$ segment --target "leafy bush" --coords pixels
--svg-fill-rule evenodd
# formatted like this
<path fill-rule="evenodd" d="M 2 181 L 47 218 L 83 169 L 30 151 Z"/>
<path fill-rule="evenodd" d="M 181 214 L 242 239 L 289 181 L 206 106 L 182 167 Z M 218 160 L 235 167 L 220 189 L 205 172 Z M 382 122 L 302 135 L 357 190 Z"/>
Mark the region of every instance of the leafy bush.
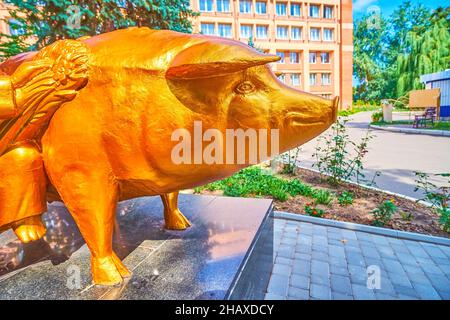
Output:
<path fill-rule="evenodd" d="M 341 118 L 332 125 L 331 131 L 328 135 L 320 136 L 318 144 L 313 155 L 317 161 L 312 165 L 318 168 L 319 172 L 329 176 L 328 180 L 331 184 L 336 185 L 343 181 L 355 177 L 357 182 L 365 177 L 363 173 L 363 159 L 368 151 L 368 143 L 373 138 L 371 131 L 367 131 L 365 137 L 358 143 L 351 141 L 347 132 L 346 124 L 349 120 L 346 118 Z M 353 147 L 353 154 L 350 154 L 349 149 Z M 375 182 L 372 180 L 371 185 Z"/>
<path fill-rule="evenodd" d="M 397 210 L 398 209 L 394 202 L 389 200 L 382 203 L 376 208 L 372 210 L 372 214 L 374 218 L 373 224 L 376 226 L 383 226 L 391 220 L 393 215 Z"/>
<path fill-rule="evenodd" d="M 343 206 L 351 205 L 353 202 L 353 198 L 354 196 L 352 192 L 347 191 L 343 191 L 339 196 L 337 199 L 340 205 Z"/>
<path fill-rule="evenodd" d="M 310 216 L 317 217 L 323 217 L 325 213 L 322 209 L 317 208 L 309 204 L 310 205 L 305 205 L 304 209 L 306 214 Z"/>
<path fill-rule="evenodd" d="M 416 180 L 416 186 L 414 190 L 416 192 L 422 190 L 425 194 L 425 198 L 421 199 L 430 202 L 437 213 L 440 217 L 440 222 L 443 227 L 443 231 L 450 232 L 449 206 L 450 198 L 450 180 L 448 181 L 448 185 L 439 187 L 429 181 L 429 176 L 427 173 L 419 172 L 415 172 Z M 450 173 L 443 173 L 435 175 L 442 177 L 450 177 Z"/>
<path fill-rule="evenodd" d="M 373 113 L 372 114 L 371 119 L 372 117 L 372 122 L 380 122 L 383 118 L 383 112 L 381 111 L 377 111 Z"/>
<path fill-rule="evenodd" d="M 413 217 L 412 213 L 405 211 L 400 211 L 399 213 L 401 217 L 404 221 L 412 221 L 414 217 Z"/>

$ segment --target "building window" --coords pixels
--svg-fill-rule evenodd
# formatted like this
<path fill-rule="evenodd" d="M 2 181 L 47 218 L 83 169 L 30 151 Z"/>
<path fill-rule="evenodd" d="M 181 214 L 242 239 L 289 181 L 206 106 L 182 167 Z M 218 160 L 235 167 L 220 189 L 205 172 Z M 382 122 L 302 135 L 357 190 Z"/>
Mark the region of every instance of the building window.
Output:
<path fill-rule="evenodd" d="M 309 16 L 315 18 L 319 18 L 319 14 L 320 8 L 318 5 L 310 5 L 309 14 Z"/>
<path fill-rule="evenodd" d="M 286 26 L 277 26 L 277 38 L 280 39 L 288 39 L 288 27 Z"/>
<path fill-rule="evenodd" d="M 321 79 L 322 85 L 330 85 L 331 83 L 331 74 L 329 73 L 324 73 L 321 75 Z"/>
<path fill-rule="evenodd" d="M 217 11 L 220 12 L 230 12 L 230 0 L 217 0 L 216 4 L 217 6 Z"/>
<path fill-rule="evenodd" d="M 286 15 L 287 13 L 287 4 L 283 2 L 277 2 L 276 5 L 276 14 L 282 16 Z"/>
<path fill-rule="evenodd" d="M 324 29 L 323 33 L 324 31 L 323 37 L 324 41 L 332 41 L 333 39 L 333 29 Z"/>
<path fill-rule="evenodd" d="M 328 19 L 332 19 L 333 17 L 333 7 L 329 6 L 324 6 L 324 15 L 323 13 L 324 18 Z"/>
<path fill-rule="evenodd" d="M 330 53 L 328 52 L 322 52 L 321 55 L 321 62 L 322 64 L 326 64 L 330 63 Z"/>
<path fill-rule="evenodd" d="M 268 27 L 266 26 L 257 26 L 256 29 L 256 38 L 259 39 L 267 39 L 268 33 Z"/>
<path fill-rule="evenodd" d="M 256 9 L 256 14 L 267 14 L 267 3 L 264 1 L 257 1 L 255 11 Z"/>
<path fill-rule="evenodd" d="M 317 75 L 316 73 L 310 73 L 309 80 L 311 86 L 312 86 L 316 85 Z"/>
<path fill-rule="evenodd" d="M 323 94 L 321 95 L 323 98 L 330 99 L 332 98 L 332 95 L 330 94 Z"/>
<path fill-rule="evenodd" d="M 205 12 L 212 12 L 213 10 L 213 0 L 200 0 L 199 6 L 200 10 L 200 11 Z"/>
<path fill-rule="evenodd" d="M 302 36 L 301 35 L 301 27 L 291 27 L 291 39 L 294 40 L 301 40 Z"/>
<path fill-rule="evenodd" d="M 278 77 L 278 79 L 284 83 L 285 83 L 285 74 L 280 74 Z"/>
<path fill-rule="evenodd" d="M 310 28 L 310 40 L 315 41 L 319 41 L 320 39 L 320 29 L 318 28 Z"/>
<path fill-rule="evenodd" d="M 285 53 L 283 52 L 278 52 L 277 50 L 276 55 L 280 57 L 280 60 L 277 62 L 282 64 L 285 63 Z"/>
<path fill-rule="evenodd" d="M 299 53 L 297 52 L 290 52 L 290 63 L 297 64 L 299 63 Z"/>
<path fill-rule="evenodd" d="M 293 16 L 299 17 L 301 14 L 301 9 L 300 4 L 296 3 L 291 3 L 290 8 L 290 15 Z"/>
<path fill-rule="evenodd" d="M 231 33 L 232 28 L 231 24 L 219 24 L 218 27 L 218 32 L 219 36 L 227 38 L 232 38 L 232 31 Z"/>
<path fill-rule="evenodd" d="M 252 1 L 250 0 L 241 0 L 239 1 L 240 7 L 240 13 L 251 13 L 252 7 Z"/>
<path fill-rule="evenodd" d="M 241 38 L 249 38 L 253 36 L 253 27 L 250 25 L 241 25 L 240 28 L 240 34 Z"/>
<path fill-rule="evenodd" d="M 215 35 L 215 27 L 214 23 L 201 23 L 201 33 L 205 35 Z"/>
<path fill-rule="evenodd" d="M 313 64 L 316 63 L 316 54 L 315 52 L 311 52 L 310 54 L 309 52 L 309 63 Z"/>
<path fill-rule="evenodd" d="M 292 74 L 291 75 L 291 82 L 293 86 L 300 86 L 300 75 L 298 73 L 294 73 Z"/>

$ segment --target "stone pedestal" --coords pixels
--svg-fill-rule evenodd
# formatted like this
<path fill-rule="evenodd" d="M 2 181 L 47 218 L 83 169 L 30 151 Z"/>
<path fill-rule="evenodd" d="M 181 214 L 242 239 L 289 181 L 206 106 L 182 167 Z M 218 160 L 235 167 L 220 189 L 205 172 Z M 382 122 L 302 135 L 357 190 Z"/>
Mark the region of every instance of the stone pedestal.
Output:
<path fill-rule="evenodd" d="M 134 276 L 118 287 L 100 287 L 91 284 L 90 265 L 90 254 L 72 218 L 64 206 L 58 203 L 50 205 L 44 219 L 48 229 L 46 236 L 39 241 L 25 245 L 20 243 L 10 230 L 0 236 L 0 299 L 223 299 L 262 298 L 267 285 L 273 258 L 271 219 L 272 201 L 264 199 L 250 199 L 192 195 L 180 195 L 179 207 L 194 226 L 184 231 L 169 231 L 164 229 L 163 208 L 160 197 L 147 197 L 124 202 L 119 205 L 114 240 L 115 251 Z"/>

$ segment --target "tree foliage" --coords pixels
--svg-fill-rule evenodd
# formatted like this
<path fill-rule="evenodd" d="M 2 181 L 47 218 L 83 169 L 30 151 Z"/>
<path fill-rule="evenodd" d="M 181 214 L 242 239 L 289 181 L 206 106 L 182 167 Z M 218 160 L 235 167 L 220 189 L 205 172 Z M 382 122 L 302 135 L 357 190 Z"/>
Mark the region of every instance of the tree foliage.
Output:
<path fill-rule="evenodd" d="M 169 29 L 188 33 L 192 32 L 192 26 L 188 18 L 197 14 L 190 10 L 190 0 L 47 0 L 10 0 L 6 2 L 11 5 L 9 11 L 10 18 L 6 21 L 13 32 L 9 35 L 1 35 L 5 41 L 0 44 L 0 58 L 5 58 L 26 51 L 39 49 L 59 39 L 73 39 L 85 36 L 89 36 L 131 26 L 146 26 L 155 29 Z"/>
<path fill-rule="evenodd" d="M 449 65 L 449 21 L 450 7 L 440 8 L 432 11 L 420 4 L 413 5 L 410 1 L 404 1 L 389 17 L 366 15 L 355 21 L 354 36 L 354 77 L 359 81 L 354 91 L 354 100 L 379 101 L 383 99 L 397 99 L 413 89 L 420 88 L 420 74 L 445 70 Z"/>

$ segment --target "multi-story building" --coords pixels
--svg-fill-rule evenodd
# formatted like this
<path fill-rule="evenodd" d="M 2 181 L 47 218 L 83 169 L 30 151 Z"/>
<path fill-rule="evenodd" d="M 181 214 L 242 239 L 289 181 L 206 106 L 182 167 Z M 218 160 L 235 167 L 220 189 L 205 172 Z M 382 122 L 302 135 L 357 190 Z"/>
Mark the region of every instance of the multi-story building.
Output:
<path fill-rule="evenodd" d="M 0 34 L 6 34 L 10 32 L 8 24 L 3 20 L 8 17 L 8 12 L 5 4 L 0 0 Z"/>
<path fill-rule="evenodd" d="M 293 87 L 329 98 L 340 95 L 341 101 L 341 108 L 349 108 L 352 103 L 353 37 L 352 0 L 191 0 L 191 8 L 195 11 L 200 12 L 200 16 L 194 18 L 194 32 L 210 35 L 216 35 L 241 41 L 247 43 L 251 37 L 255 47 L 266 52 L 280 56 L 281 60 L 272 67 L 278 72 L 280 79 Z"/>

